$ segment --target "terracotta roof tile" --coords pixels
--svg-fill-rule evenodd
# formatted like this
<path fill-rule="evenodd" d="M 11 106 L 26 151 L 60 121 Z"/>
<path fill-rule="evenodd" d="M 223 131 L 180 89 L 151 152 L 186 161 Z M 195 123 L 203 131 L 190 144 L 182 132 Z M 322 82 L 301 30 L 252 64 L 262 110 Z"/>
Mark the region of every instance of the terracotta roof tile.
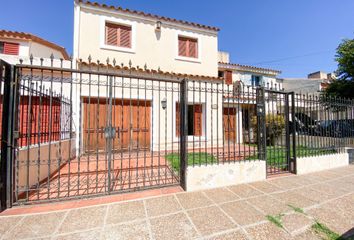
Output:
<path fill-rule="evenodd" d="M 182 20 L 178 20 L 173 18 L 166 17 L 153 14 L 147 13 L 140 11 L 125 9 L 121 7 L 111 6 L 109 6 L 105 4 L 101 4 L 96 2 L 92 2 L 84 0 L 75 0 L 79 3 L 95 7 L 98 7 L 117 11 L 132 14 L 139 15 L 141 16 L 154 18 L 160 20 L 177 23 L 191 26 L 204 29 L 215 31 L 219 31 L 220 29 L 216 27 L 190 22 Z"/>
<path fill-rule="evenodd" d="M 181 73 L 167 72 L 160 70 L 148 69 L 144 69 L 137 67 L 132 67 L 115 65 L 99 63 L 92 62 L 78 61 L 79 68 L 80 66 L 95 67 L 108 67 L 112 69 L 117 70 L 131 71 L 136 73 L 149 74 L 156 74 L 160 76 L 164 76 L 174 78 L 188 78 L 191 80 L 201 80 L 218 81 L 222 82 L 224 79 L 222 78 L 209 76 L 199 75 L 185 74 Z"/>
<path fill-rule="evenodd" d="M 0 37 L 13 39 L 30 40 L 41 44 L 54 49 L 62 53 L 64 59 L 67 60 L 69 59 L 69 56 L 66 51 L 65 48 L 58 45 L 54 43 L 50 42 L 32 34 L 23 32 L 11 31 L 4 30 L 0 30 Z"/>
<path fill-rule="evenodd" d="M 254 66 L 244 65 L 240 64 L 232 63 L 219 62 L 219 66 L 220 64 L 223 65 L 227 65 L 233 67 L 238 67 L 242 69 L 249 70 L 255 70 L 262 71 L 273 72 L 275 74 L 281 74 L 281 71 L 272 69 L 256 67 Z"/>

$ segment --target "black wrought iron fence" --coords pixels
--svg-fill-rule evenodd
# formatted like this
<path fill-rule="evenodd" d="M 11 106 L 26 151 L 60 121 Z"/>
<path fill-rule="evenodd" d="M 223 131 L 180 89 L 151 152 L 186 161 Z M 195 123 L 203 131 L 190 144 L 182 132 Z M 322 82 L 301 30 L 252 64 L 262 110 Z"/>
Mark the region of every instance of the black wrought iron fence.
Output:
<path fill-rule="evenodd" d="M 136 68 L 116 65 L 115 61 L 104 63 L 88 61 L 77 63 L 51 60 L 46 65 L 42 59 L 36 65 L 31 58 L 29 64 L 22 63 L 14 66 L 1 62 L 2 109 L 1 192 L 1 202 L 2 208 L 17 204 L 67 199 L 178 185 L 186 188 L 186 170 L 190 167 L 259 161 L 265 161 L 268 174 L 294 172 L 296 168 L 296 158 L 344 152 L 345 147 L 353 146 L 354 132 L 354 101 L 339 99 L 329 99 L 306 95 L 299 95 L 281 90 L 274 86 L 259 87 L 245 86 L 237 82 L 228 86 L 222 79 L 176 75 Z"/>

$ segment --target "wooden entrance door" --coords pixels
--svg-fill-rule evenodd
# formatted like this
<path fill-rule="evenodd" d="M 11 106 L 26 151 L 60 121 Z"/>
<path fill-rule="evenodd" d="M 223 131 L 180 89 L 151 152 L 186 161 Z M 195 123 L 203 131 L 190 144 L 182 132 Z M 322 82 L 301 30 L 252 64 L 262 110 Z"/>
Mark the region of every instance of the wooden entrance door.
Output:
<path fill-rule="evenodd" d="M 237 129 L 237 125 L 236 108 L 224 108 L 223 110 L 224 136 L 225 141 L 229 141 L 236 142 Z"/>
<path fill-rule="evenodd" d="M 112 104 L 112 127 L 115 128 L 116 133 L 112 145 L 113 150 L 123 151 L 126 150 L 148 149 L 150 145 L 150 127 L 151 105 L 150 101 L 127 100 L 117 99 L 113 99 Z M 107 123 L 108 111 L 109 105 L 107 99 L 89 99 L 85 98 L 83 101 L 83 134 L 83 141 L 85 152 L 96 151 L 106 151 L 106 139 L 104 133 Z"/>

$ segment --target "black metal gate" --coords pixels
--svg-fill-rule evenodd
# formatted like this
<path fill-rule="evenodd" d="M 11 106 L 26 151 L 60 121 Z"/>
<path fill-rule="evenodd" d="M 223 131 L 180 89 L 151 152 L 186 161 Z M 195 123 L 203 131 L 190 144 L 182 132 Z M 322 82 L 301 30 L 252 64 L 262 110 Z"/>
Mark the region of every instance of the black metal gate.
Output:
<path fill-rule="evenodd" d="M 296 165 L 296 153 L 295 130 L 290 123 L 294 122 L 294 113 L 295 109 L 294 96 L 294 92 L 288 92 L 265 89 L 267 90 L 263 90 L 263 97 L 258 101 L 263 101 L 263 119 L 259 122 L 264 126 L 259 126 L 263 131 L 265 137 L 260 142 L 263 146 L 263 159 L 266 159 L 267 169 L 267 174 L 269 175 L 290 172 L 295 173 Z"/>
<path fill-rule="evenodd" d="M 181 148 L 186 147 L 175 137 L 173 121 L 175 103 L 184 101 L 185 96 L 180 93 L 183 86 L 183 80 L 134 75 L 129 69 L 106 68 L 96 64 L 85 66 L 81 65 L 79 70 L 73 68 L 73 63 L 66 66 L 67 62 L 51 59 L 49 67 L 43 65 L 43 60 L 36 66 L 31 58 L 30 65 L 21 64 L 13 66 L 1 62 L 1 81 L 3 85 L 3 107 L 1 173 L 1 202 L 2 208 L 20 204 L 76 198 L 139 190 L 165 186 L 174 186 L 183 183 L 184 169 L 181 165 Z M 185 111 L 182 104 L 181 123 L 184 123 L 183 115 Z M 185 131 L 181 126 L 181 132 Z"/>

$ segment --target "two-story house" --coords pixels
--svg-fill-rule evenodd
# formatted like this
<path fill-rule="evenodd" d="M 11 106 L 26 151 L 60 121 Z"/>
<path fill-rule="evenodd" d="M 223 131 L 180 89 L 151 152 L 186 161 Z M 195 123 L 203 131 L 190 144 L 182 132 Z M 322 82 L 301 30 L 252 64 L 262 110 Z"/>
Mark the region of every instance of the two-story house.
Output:
<path fill-rule="evenodd" d="M 217 142 L 224 140 L 243 143 L 243 129 L 249 129 L 250 119 L 255 109 L 254 90 L 252 99 L 240 101 L 229 95 L 235 85 L 239 83 L 255 87 L 261 85 L 278 88 L 276 82 L 276 77 L 279 71 L 229 63 L 228 57 L 218 52 L 218 28 L 122 8 L 81 0 L 76 0 L 74 9 L 74 57 L 78 62 L 78 69 L 94 69 L 105 66 L 112 71 L 127 71 L 139 73 L 143 77 L 152 75 L 173 78 L 188 78 L 189 80 L 202 82 L 198 89 L 188 96 L 188 120 L 191 124 L 188 130 L 188 138 L 193 140 L 193 144 L 211 146 Z M 122 148 L 130 149 L 135 148 L 140 141 L 140 147 L 150 148 L 161 147 L 160 143 L 164 141 L 164 147 L 169 149 L 178 143 L 179 131 L 179 91 L 163 93 L 148 91 L 146 95 L 126 88 L 121 91 L 117 89 L 116 100 L 121 103 L 122 113 L 129 112 L 126 122 L 122 121 L 114 127 L 120 131 L 118 135 L 124 139 Z M 79 102 L 84 106 L 77 104 L 75 112 L 80 112 L 80 107 L 85 111 L 89 111 L 101 96 L 93 96 L 98 93 L 90 92 L 86 89 L 81 89 Z M 98 139 L 87 130 L 89 119 L 83 119 L 84 132 L 83 141 L 84 145 L 92 143 L 88 148 L 95 147 L 93 143 L 102 142 L 101 149 L 105 147 L 104 138 Z M 145 131 L 148 135 L 143 143 L 139 140 L 139 134 L 133 134 L 134 130 L 138 132 Z M 147 116 L 139 119 L 134 118 L 139 113 L 134 111 L 148 112 Z M 161 117 L 160 107 L 162 103 L 167 105 L 165 112 Z M 162 131 L 159 126 L 167 126 L 171 131 Z M 126 85 L 124 78 L 118 84 Z M 139 80 L 135 80 L 135 84 L 139 86 Z M 226 94 L 217 94 L 222 90 Z M 138 106 L 135 110 L 130 106 Z M 212 89 L 209 93 L 206 89 Z M 118 111 L 117 116 L 122 114 Z"/>

